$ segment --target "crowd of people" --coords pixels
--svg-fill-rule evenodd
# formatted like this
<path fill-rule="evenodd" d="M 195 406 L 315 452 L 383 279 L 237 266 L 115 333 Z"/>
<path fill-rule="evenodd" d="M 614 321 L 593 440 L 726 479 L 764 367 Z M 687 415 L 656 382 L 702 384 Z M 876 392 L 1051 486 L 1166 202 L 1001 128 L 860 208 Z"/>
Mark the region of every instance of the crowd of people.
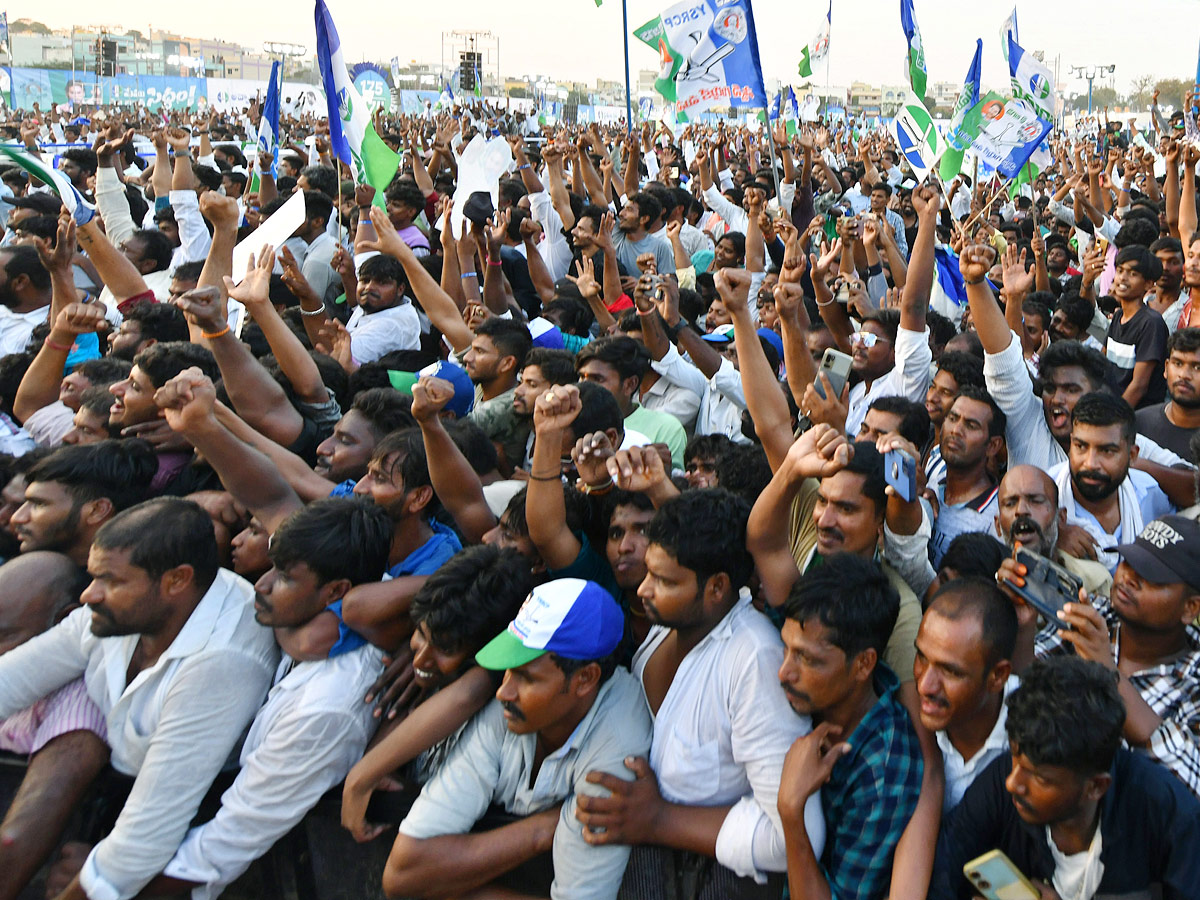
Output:
<path fill-rule="evenodd" d="M 17 898 L 32 880 L 61 900 L 221 895 L 325 799 L 357 842 L 391 848 L 373 882 L 387 897 L 718 898 L 952 898 L 988 891 L 963 868 L 996 849 L 1045 897 L 1196 897 L 1200 884 L 1200 519 L 1200 242 L 1195 147 L 1177 118 L 1050 137 L 1053 163 L 1020 191 L 981 174 L 917 179 L 885 133 L 852 123 L 746 126 L 549 126 L 478 102 L 420 116 L 376 116 L 376 129 L 402 160 L 386 190 L 364 184 L 331 155 L 326 122 L 284 115 L 278 161 L 243 148 L 260 114 L 150 117 L 137 109 L 72 123 L 57 165 L 83 200 L 73 211 L 20 167 L 0 165 L 0 488 L 0 750 L 27 761 L 0 828 L 0 898 Z M 119 786 L 110 818 L 88 844 L 69 839 L 100 781 Z M 0 131 L 49 163 L 47 116 L 37 110 Z M 298 193 L 304 222 L 277 247 L 254 237 Z M 506 164 L 491 184 L 479 183 L 479 147 Z"/>

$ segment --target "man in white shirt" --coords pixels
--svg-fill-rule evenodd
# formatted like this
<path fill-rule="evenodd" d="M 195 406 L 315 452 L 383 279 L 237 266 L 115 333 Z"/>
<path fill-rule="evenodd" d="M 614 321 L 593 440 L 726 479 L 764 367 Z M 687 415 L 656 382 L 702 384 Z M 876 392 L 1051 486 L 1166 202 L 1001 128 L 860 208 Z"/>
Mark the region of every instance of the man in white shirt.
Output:
<path fill-rule="evenodd" d="M 719 488 L 688 491 L 664 504 L 646 528 L 645 579 L 637 592 L 654 627 L 633 658 L 633 672 L 641 681 L 655 724 L 649 761 L 626 763 L 638 777 L 635 783 L 604 781 L 614 792 L 610 799 L 581 798 L 578 818 L 589 828 L 588 841 L 635 844 L 623 895 L 644 898 L 664 896 L 666 879 L 688 880 L 680 873 L 702 874 L 696 897 L 779 897 L 783 887 L 786 857 L 777 797 L 784 758 L 795 739 L 811 731 L 810 718 L 794 714 L 777 682 L 784 654 L 782 642 L 773 624 L 753 607 L 747 584 L 755 565 L 745 545 L 749 509 L 745 501 Z M 805 807 L 806 830 L 818 856 L 825 840 L 819 797 L 812 796 Z"/>
<path fill-rule="evenodd" d="M 1019 683 L 1011 664 L 1017 636 L 1017 616 L 1012 603 L 992 581 L 979 578 L 963 578 L 949 582 L 936 593 L 924 615 L 916 640 L 915 681 L 920 698 L 920 719 L 925 728 L 934 733 L 943 756 L 945 777 L 943 811 L 949 811 L 960 801 L 968 786 L 988 764 L 1008 751 L 1005 698 Z"/>
<path fill-rule="evenodd" d="M 407 296 L 408 280 L 400 263 L 391 256 L 376 254 L 363 261 L 358 272 L 357 293 L 357 305 L 346 326 L 351 338 L 351 354 L 358 366 L 375 361 L 385 354 L 397 350 L 415 350 L 419 348 L 421 327 L 418 314 Z"/>
<path fill-rule="evenodd" d="M 354 585 L 378 582 L 386 567 L 392 527 L 385 509 L 356 499 L 339 498 L 316 502 L 281 520 L 264 508 L 252 510 L 272 533 L 269 554 L 272 567 L 255 585 L 255 619 L 273 630 L 285 652 L 265 704 L 255 717 L 241 751 L 241 769 L 213 819 L 190 831 L 151 891 L 191 889 L 192 900 L 214 898 L 300 821 L 326 791 L 338 784 L 361 757 L 377 722 L 362 700 L 381 670 L 381 652 L 339 622 L 340 598 Z M 290 490 L 277 474 L 273 475 L 278 490 Z"/>
<path fill-rule="evenodd" d="M 10 715 L 83 675 L 90 697 L 105 716 L 114 769 L 136 779 L 113 830 L 91 850 L 81 870 L 59 897 L 65 900 L 126 900 L 136 895 L 175 853 L 200 802 L 261 703 L 279 656 L 272 634 L 253 623 L 252 586 L 219 566 L 218 550 L 210 516 L 191 501 L 160 497 L 118 514 L 96 533 L 87 565 L 93 581 L 80 597 L 84 605 L 55 627 L 0 657 L 0 716 Z"/>
<path fill-rule="evenodd" d="M 47 319 L 52 293 L 51 277 L 39 258 L 37 251 L 29 246 L 0 247 L 0 356 L 24 351 L 34 328 Z"/>

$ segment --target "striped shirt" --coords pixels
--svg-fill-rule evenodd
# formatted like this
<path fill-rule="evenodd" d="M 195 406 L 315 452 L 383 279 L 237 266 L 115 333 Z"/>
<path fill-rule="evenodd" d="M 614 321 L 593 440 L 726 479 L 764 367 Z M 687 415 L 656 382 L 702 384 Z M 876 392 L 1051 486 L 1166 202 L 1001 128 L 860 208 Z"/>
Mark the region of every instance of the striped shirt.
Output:
<path fill-rule="evenodd" d="M 35 754 L 51 741 L 60 736 L 74 731 L 87 730 L 105 741 L 107 733 L 104 715 L 88 696 L 83 678 L 78 678 L 28 707 L 0 721 L 0 750 L 26 756 Z"/>

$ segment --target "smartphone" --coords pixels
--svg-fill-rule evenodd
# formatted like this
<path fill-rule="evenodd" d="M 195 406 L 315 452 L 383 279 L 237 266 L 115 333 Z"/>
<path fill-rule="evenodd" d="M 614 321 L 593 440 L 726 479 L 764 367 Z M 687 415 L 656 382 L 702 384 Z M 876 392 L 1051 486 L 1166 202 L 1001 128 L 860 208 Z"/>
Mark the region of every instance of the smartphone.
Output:
<path fill-rule="evenodd" d="M 828 379 L 836 397 L 840 398 L 847 382 L 852 368 L 853 358 L 849 355 L 830 348 L 825 350 L 817 376 L 814 380 L 814 387 L 821 398 L 826 399 L 824 388 L 819 377 L 820 373 L 824 373 Z"/>
<path fill-rule="evenodd" d="M 1079 592 L 1082 586 L 1082 580 L 1051 560 L 1036 553 L 1022 548 L 1016 552 L 1016 561 L 1027 568 L 1023 586 L 1018 586 L 1006 579 L 1006 584 L 1050 622 L 1062 628 L 1070 628 L 1058 618 L 1058 614 L 1066 603 L 1079 602 Z"/>
<path fill-rule="evenodd" d="M 996 849 L 966 863 L 963 868 L 964 874 L 978 893 L 988 900 L 1039 900 L 1041 894 L 1037 889 L 1002 851 Z"/>
<path fill-rule="evenodd" d="M 1101 236 L 1097 235 L 1096 238 L 1096 242 L 1099 248 L 1101 253 L 1107 253 L 1109 243 L 1107 239 Z"/>
<path fill-rule="evenodd" d="M 841 214 L 836 208 L 830 210 L 826 213 L 823 228 L 824 235 L 827 241 L 832 242 L 837 239 L 838 234 L 837 229 L 837 221 Z"/>
<path fill-rule="evenodd" d="M 884 465 L 886 483 L 892 486 L 906 502 L 911 502 L 916 496 L 917 487 L 916 476 L 916 461 L 905 451 L 898 449 L 892 449 L 885 454 Z"/>

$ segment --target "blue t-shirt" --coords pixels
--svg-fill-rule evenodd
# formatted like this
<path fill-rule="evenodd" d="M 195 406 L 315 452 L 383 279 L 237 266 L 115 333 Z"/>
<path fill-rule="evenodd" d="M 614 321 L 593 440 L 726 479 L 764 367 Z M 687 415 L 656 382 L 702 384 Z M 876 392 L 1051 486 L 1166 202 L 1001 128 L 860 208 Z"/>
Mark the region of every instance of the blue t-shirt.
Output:
<path fill-rule="evenodd" d="M 406 558 L 389 569 L 387 575 L 390 579 L 408 575 L 429 575 L 433 573 L 458 552 L 462 549 L 461 541 L 456 533 L 447 526 L 431 518 L 429 524 L 434 533 L 429 539 Z"/>

